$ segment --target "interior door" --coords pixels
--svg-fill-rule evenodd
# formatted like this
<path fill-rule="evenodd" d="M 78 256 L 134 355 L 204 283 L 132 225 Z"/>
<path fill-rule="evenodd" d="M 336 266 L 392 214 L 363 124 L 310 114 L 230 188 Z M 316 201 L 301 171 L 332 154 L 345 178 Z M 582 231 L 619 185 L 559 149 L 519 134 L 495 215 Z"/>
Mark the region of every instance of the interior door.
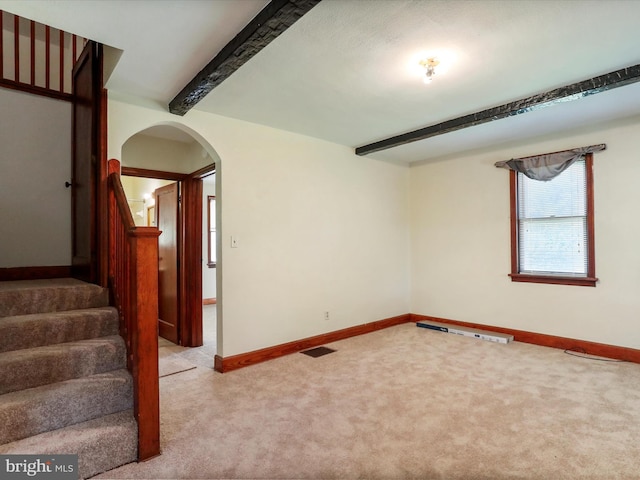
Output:
<path fill-rule="evenodd" d="M 99 180 L 102 174 L 101 149 L 100 140 L 102 116 L 101 106 L 102 84 L 102 45 L 89 40 L 73 69 L 73 95 L 72 184 L 72 276 L 90 282 L 96 282 L 98 278 L 98 204 Z"/>
<path fill-rule="evenodd" d="M 179 250 L 180 246 L 179 235 L 179 187 L 177 182 L 160 188 L 155 191 L 155 197 L 156 225 L 161 232 L 158 246 L 159 262 L 158 266 L 159 276 L 158 294 L 159 298 L 159 332 L 160 336 L 174 343 L 179 344 L 179 314 L 180 310 L 179 291 Z"/>

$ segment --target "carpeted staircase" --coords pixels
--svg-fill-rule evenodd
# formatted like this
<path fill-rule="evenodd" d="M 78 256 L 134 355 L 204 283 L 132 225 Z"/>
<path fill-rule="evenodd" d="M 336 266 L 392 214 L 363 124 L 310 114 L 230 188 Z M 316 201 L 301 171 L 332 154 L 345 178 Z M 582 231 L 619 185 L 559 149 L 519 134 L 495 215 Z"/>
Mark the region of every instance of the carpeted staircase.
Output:
<path fill-rule="evenodd" d="M 108 305 L 108 293 L 106 289 L 72 279 L 0 282 L 0 426 L 0 454 L 79 454 L 80 478 L 87 478 L 137 459 L 137 425 L 133 416 L 132 378 L 126 367 L 126 351 L 124 343 L 118 332 L 118 316 L 116 310 Z"/>

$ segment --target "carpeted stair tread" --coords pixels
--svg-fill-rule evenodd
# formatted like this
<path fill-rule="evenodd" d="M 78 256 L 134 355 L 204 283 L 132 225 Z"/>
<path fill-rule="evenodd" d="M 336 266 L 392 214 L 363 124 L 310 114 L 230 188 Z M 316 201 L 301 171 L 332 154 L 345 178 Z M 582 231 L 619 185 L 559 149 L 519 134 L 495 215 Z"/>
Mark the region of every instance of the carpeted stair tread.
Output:
<path fill-rule="evenodd" d="M 106 288 L 69 278 L 61 279 L 9 281 L 0 282 L 0 317 L 59 311 L 74 310 L 88 308 L 103 307 L 108 305 L 108 292 Z"/>
<path fill-rule="evenodd" d="M 79 454 L 79 472 L 80 478 L 87 478 L 137 460 L 137 424 L 133 416 L 133 411 L 130 409 L 84 422 L 60 429 L 39 434 L 31 437 L 5 444 L 0 446 L 0 454 Z"/>
<path fill-rule="evenodd" d="M 53 430 L 132 408 L 132 378 L 128 371 L 123 369 L 14 392 L 0 396 L 0 445 L 48 431 Z"/>
<path fill-rule="evenodd" d="M 23 349 L 75 341 L 118 334 L 119 324 L 117 310 L 113 307 L 94 308 L 55 312 L 12 316 L 0 318 L 0 352 Z"/>
<path fill-rule="evenodd" d="M 63 381 L 126 368 L 126 348 L 123 340 L 119 335 L 111 336 L 33 348 L 0 353 L 0 395 L 8 393 Z"/>

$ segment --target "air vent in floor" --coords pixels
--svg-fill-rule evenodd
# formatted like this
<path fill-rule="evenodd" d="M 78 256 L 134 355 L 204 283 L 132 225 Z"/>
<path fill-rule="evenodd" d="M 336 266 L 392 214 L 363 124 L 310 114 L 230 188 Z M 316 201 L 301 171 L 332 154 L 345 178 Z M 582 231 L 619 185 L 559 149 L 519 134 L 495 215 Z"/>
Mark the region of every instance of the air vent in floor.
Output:
<path fill-rule="evenodd" d="M 304 351 L 300 352 L 302 353 L 315 358 L 337 351 L 327 347 L 317 347 Z"/>

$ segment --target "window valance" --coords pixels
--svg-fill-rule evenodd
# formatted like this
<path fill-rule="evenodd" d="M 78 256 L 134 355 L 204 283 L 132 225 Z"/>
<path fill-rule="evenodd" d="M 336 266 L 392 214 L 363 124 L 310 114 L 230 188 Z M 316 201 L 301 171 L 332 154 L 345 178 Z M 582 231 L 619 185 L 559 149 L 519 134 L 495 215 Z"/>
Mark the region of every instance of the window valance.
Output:
<path fill-rule="evenodd" d="M 554 178 L 565 170 L 576 161 L 583 158 L 586 154 L 601 151 L 606 149 L 606 144 L 599 144 L 579 148 L 534 156 L 518 158 L 505 161 L 496 162 L 495 166 L 499 168 L 504 168 L 519 172 L 534 180 L 548 181 Z"/>

